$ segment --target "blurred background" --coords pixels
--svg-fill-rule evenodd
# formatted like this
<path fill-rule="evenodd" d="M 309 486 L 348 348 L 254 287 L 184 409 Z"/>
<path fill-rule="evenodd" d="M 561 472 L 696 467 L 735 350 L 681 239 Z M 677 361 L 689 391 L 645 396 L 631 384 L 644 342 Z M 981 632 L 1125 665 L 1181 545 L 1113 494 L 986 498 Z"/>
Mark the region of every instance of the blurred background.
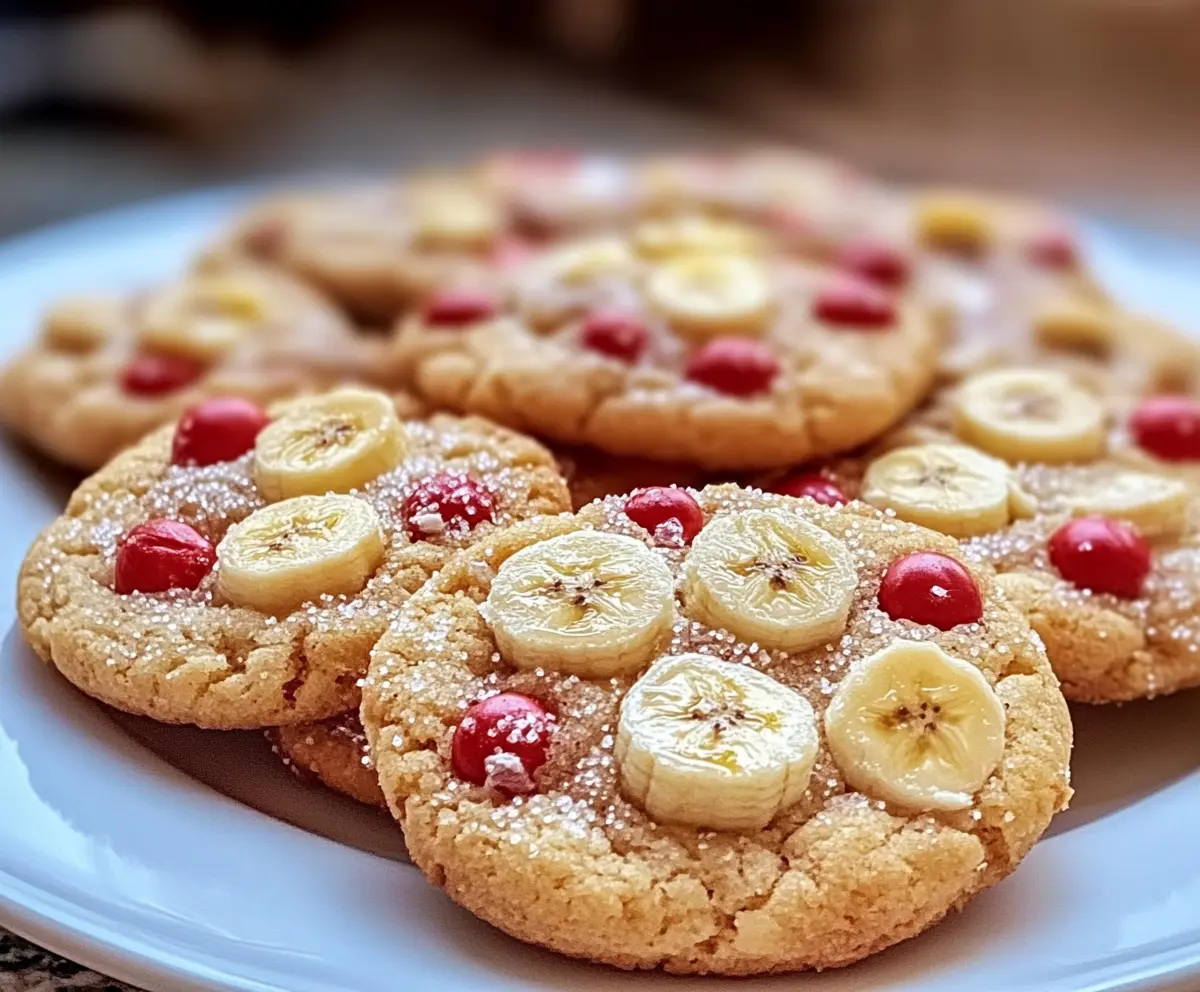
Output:
<path fill-rule="evenodd" d="M 887 176 L 1011 187 L 1056 196 L 1142 226 L 1194 236 L 1200 224 L 1200 0 L 1012 0 L 1004 4 L 954 0 L 634 0 L 201 0 L 134 4 L 0 0 L 0 235 L 101 207 L 209 183 L 296 174 L 384 170 L 465 157 L 489 145 L 582 143 L 626 148 L 705 145 L 763 136 L 839 153 Z"/>

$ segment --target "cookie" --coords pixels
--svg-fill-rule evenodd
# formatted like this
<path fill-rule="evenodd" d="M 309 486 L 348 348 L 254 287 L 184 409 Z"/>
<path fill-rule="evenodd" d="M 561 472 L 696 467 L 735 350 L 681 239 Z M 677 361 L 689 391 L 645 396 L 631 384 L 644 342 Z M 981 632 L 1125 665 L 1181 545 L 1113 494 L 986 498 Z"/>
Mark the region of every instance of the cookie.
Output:
<path fill-rule="evenodd" d="M 392 357 L 399 372 L 433 405 L 480 415 L 570 445 L 586 445 L 618 456 L 691 463 L 708 470 L 772 467 L 857 446 L 890 426 L 921 399 L 935 375 L 937 341 L 922 310 L 885 291 L 761 248 L 756 230 L 743 225 L 683 218 L 640 225 L 626 234 L 581 238 L 540 253 L 484 286 L 446 288 L 397 329 Z"/>
<path fill-rule="evenodd" d="M 85 692 L 116 708 L 164 721 L 220 729 L 267 727 L 322 719 L 356 706 L 369 652 L 399 606 L 448 556 L 493 526 L 568 508 L 568 494 L 548 452 L 535 442 L 480 420 L 439 415 L 401 422 L 389 396 L 361 389 L 345 389 L 276 406 L 270 416 L 245 401 L 208 401 L 122 454 L 77 489 L 64 512 L 36 541 L 21 568 L 17 600 L 23 633 L 34 650 Z"/>
<path fill-rule="evenodd" d="M 1027 613 L 1044 644 L 1068 699 L 1097 703 L 1153 697 L 1200 684 L 1200 511 L 1194 481 L 1157 458 L 1134 456 L 1126 445 L 1128 425 L 1111 423 L 1112 405 L 1057 370 L 1015 369 L 978 373 L 947 392 L 864 458 L 831 463 L 820 477 L 844 498 L 860 498 L 892 513 L 959 538 L 966 556 L 994 565 L 1008 596 Z M 1167 436 L 1173 425 L 1175 438 L 1191 438 L 1187 421 L 1159 416 L 1157 436 L 1143 425 L 1143 441 L 1169 452 Z M 791 492 L 815 475 L 807 469 L 796 477 L 771 480 L 766 484 Z M 1167 404 L 1195 405 L 1178 397 Z"/>
<path fill-rule="evenodd" d="M 303 778 L 313 777 L 326 786 L 364 804 L 382 807 L 386 805 L 370 756 L 370 751 L 358 712 L 355 708 L 325 720 L 269 729 L 266 733 L 273 748 L 287 766 Z"/>
<path fill-rule="evenodd" d="M 968 561 L 953 540 L 858 504 L 839 508 L 725 485 L 677 494 L 654 515 L 615 496 L 568 515 L 521 523 L 462 553 L 411 598 L 376 649 L 364 686 L 362 714 L 385 795 L 420 869 L 462 906 L 514 936 L 571 955 L 622 967 L 736 975 L 846 965 L 920 932 L 1011 872 L 1069 797 L 1070 718 L 1038 638 L 1001 593 L 989 566 Z"/>
<path fill-rule="evenodd" d="M 484 263 L 500 263 L 520 243 L 507 236 L 508 220 L 497 202 L 475 183 L 449 175 L 370 186 L 357 186 L 281 196 L 253 206 L 209 253 L 209 258 L 246 257 L 281 268 L 325 292 L 358 321 L 385 328 L 438 285 Z"/>
<path fill-rule="evenodd" d="M 260 268 L 241 266 L 185 277 L 151 291 L 119 297 L 74 298 L 61 301 L 47 312 L 37 341 L 0 372 L 0 420 L 33 447 L 73 467 L 92 470 L 106 463 L 113 455 L 206 397 L 232 395 L 264 402 L 368 376 L 377 352 L 356 338 L 347 322 L 326 300 L 292 279 Z"/>

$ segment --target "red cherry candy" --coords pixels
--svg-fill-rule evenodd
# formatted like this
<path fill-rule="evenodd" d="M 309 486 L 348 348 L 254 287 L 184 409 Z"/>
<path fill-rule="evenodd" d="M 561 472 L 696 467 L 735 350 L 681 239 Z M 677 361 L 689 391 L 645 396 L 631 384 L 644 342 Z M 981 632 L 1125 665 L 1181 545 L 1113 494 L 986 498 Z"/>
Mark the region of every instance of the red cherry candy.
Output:
<path fill-rule="evenodd" d="M 897 287 L 906 282 L 909 276 L 909 261 L 900 249 L 884 242 L 863 240 L 845 245 L 838 259 L 839 267 L 861 278 L 882 286 Z"/>
<path fill-rule="evenodd" d="M 427 540 L 440 534 L 448 527 L 469 531 L 482 522 L 491 522 L 494 518 L 494 496 L 481 482 L 463 473 L 444 473 L 422 479 L 404 500 L 403 509 L 407 532 L 412 540 Z"/>
<path fill-rule="evenodd" d="M 437 327 L 456 328 L 489 319 L 497 314 L 496 302 L 485 292 L 462 289 L 447 289 L 433 295 L 426 303 L 423 313 L 426 324 Z"/>
<path fill-rule="evenodd" d="M 177 425 L 172 446 L 172 463 L 178 465 L 205 466 L 236 459 L 253 448 L 258 434 L 270 419 L 263 409 L 248 400 L 235 397 L 219 397 L 202 402 L 187 411 Z"/>
<path fill-rule="evenodd" d="M 771 352 L 758 343 L 744 338 L 730 337 L 711 340 L 695 353 L 687 363 L 686 376 L 689 380 L 705 385 L 719 392 L 734 396 L 744 397 L 766 392 L 780 371 L 778 362 Z"/>
<path fill-rule="evenodd" d="M 689 544 L 704 526 L 703 513 L 699 505 L 687 490 L 673 487 L 652 487 L 637 490 L 626 499 L 625 512 L 628 517 L 651 534 L 661 543 L 679 546 Z"/>
<path fill-rule="evenodd" d="M 645 323 L 635 315 L 612 310 L 592 312 L 584 322 L 581 331 L 581 338 L 585 347 L 617 359 L 629 362 L 635 361 L 646 347 L 649 335 Z"/>
<path fill-rule="evenodd" d="M 134 527 L 125 534 L 118 546 L 115 565 L 115 590 L 121 594 L 136 592 L 159 592 L 175 588 L 195 589 L 211 570 L 217 558 L 213 544 L 186 523 L 156 518 Z"/>
<path fill-rule="evenodd" d="M 204 365 L 182 357 L 149 353 L 144 353 L 134 357 L 121 373 L 121 383 L 127 393 L 143 396 L 157 396 L 176 391 L 194 383 L 204 373 Z"/>
<path fill-rule="evenodd" d="M 1049 547 L 1050 560 L 1063 578 L 1080 588 L 1128 599 L 1137 598 L 1141 593 L 1143 583 L 1151 568 L 1150 549 L 1144 539 L 1129 524 L 1098 516 L 1090 516 L 1071 520 L 1059 527 L 1050 538 Z"/>
<path fill-rule="evenodd" d="M 883 578 L 879 592 L 879 605 L 893 619 L 903 619 L 948 630 L 957 625 L 977 622 L 982 616 L 983 605 L 979 589 L 967 569 L 954 558 L 935 552 L 916 552 L 892 561 Z"/>
<path fill-rule="evenodd" d="M 818 319 L 834 326 L 864 330 L 885 328 L 894 324 L 897 318 L 897 311 L 892 296 L 870 282 L 857 278 L 842 276 L 831 281 L 819 290 L 814 300 L 813 312 Z"/>
<path fill-rule="evenodd" d="M 453 770 L 459 778 L 477 785 L 484 785 L 490 779 L 499 791 L 510 794 L 528 793 L 534 790 L 533 774 L 545 763 L 556 725 L 555 717 L 534 699 L 518 693 L 504 692 L 470 706 L 454 732 L 451 748 Z"/>
<path fill-rule="evenodd" d="M 1183 396 L 1157 396 L 1145 399 L 1137 407 L 1129 421 L 1129 429 L 1136 443 L 1145 450 L 1162 459 L 1171 461 L 1200 460 L 1200 402 Z"/>
<path fill-rule="evenodd" d="M 842 490 L 831 480 L 819 473 L 803 473 L 785 477 L 772 484 L 771 491 L 781 494 L 796 497 L 807 497 L 827 506 L 836 506 L 845 504 L 849 500 Z"/>
<path fill-rule="evenodd" d="M 1031 260 L 1040 266 L 1050 269 L 1065 270 L 1074 268 L 1078 262 L 1078 248 L 1075 238 L 1069 231 L 1061 229 L 1049 229 L 1034 236 L 1027 244 L 1027 252 Z"/>

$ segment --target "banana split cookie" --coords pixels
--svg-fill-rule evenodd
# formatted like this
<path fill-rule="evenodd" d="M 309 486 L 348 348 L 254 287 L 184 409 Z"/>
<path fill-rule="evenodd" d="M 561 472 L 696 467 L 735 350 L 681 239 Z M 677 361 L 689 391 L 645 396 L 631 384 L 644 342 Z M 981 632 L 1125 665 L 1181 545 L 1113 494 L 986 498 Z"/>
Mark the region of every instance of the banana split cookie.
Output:
<path fill-rule="evenodd" d="M 559 244 L 479 286 L 445 288 L 397 329 L 393 355 L 397 373 L 432 404 L 479 415 L 568 444 L 590 446 L 618 456 L 692 463 L 709 470 L 773 467 L 857 446 L 890 426 L 921 399 L 935 375 L 936 336 L 924 312 L 904 299 L 859 279 L 762 250 L 752 228 L 682 217 L 639 226 L 626 235 L 593 236 Z"/>
<path fill-rule="evenodd" d="M 437 285 L 483 264 L 503 264 L 521 251 L 522 241 L 510 234 L 508 220 L 499 202 L 477 183 L 450 176 L 420 178 L 383 185 L 351 187 L 280 196 L 252 207 L 209 254 L 210 259 L 246 257 L 282 268 L 325 292 L 358 321 L 385 328 Z"/>
<path fill-rule="evenodd" d="M 261 403 L 367 376 L 376 363 L 372 348 L 358 339 L 338 311 L 321 296 L 280 273 L 243 265 L 185 277 L 153 290 L 120 297 L 75 298 L 62 301 L 47 312 L 37 341 L 0 373 L 0 420 L 39 450 L 73 467 L 92 470 L 106 463 L 114 454 L 208 396 L 240 396 Z"/>
<path fill-rule="evenodd" d="M 967 557 L 992 563 L 1008 596 L 1023 609 L 1042 638 L 1067 698 L 1088 702 L 1106 702 L 1156 696 L 1200 684 L 1200 513 L 1194 481 L 1182 478 L 1167 463 L 1151 459 L 1131 460 L 1114 440 L 1129 428 L 1112 428 L 1107 403 L 1061 372 L 1043 369 L 1005 369 L 972 375 L 882 442 L 872 457 L 834 462 L 824 470 L 769 481 L 768 487 L 795 493 L 806 485 L 824 492 L 827 503 L 857 497 L 905 519 L 959 538 Z M 1143 423 L 1143 442 L 1171 452 L 1167 438 L 1188 436 L 1187 422 L 1162 418 L 1157 435 Z"/>
<path fill-rule="evenodd" d="M 374 652 L 361 709 L 384 792 L 421 870 L 461 905 L 519 939 L 618 967 L 738 975 L 846 965 L 917 934 L 1011 872 L 1069 797 L 1070 718 L 1039 639 L 1000 592 L 990 566 L 968 560 L 953 540 L 859 504 L 842 508 L 723 484 L 701 490 L 671 489 L 647 508 L 621 496 L 496 532 L 457 557 L 411 598 Z"/>
<path fill-rule="evenodd" d="M 390 397 L 361 389 L 345 389 L 280 405 L 269 413 L 242 399 L 205 400 L 174 425 L 154 433 L 79 486 L 63 515 L 42 534 L 27 555 L 18 582 L 20 624 L 30 646 L 84 692 L 120 709 L 160 720 L 219 729 L 266 727 L 322 719 L 356 706 L 369 652 L 404 599 L 454 552 L 491 527 L 569 507 L 566 489 L 546 449 L 526 438 L 480 420 L 437 415 L 424 420 L 400 420 Z"/>

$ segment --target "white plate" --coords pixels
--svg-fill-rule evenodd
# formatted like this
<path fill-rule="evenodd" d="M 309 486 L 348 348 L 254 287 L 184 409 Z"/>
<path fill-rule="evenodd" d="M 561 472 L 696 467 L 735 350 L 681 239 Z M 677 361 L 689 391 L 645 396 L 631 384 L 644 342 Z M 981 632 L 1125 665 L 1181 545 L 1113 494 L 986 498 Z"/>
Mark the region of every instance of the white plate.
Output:
<path fill-rule="evenodd" d="M 629 975 L 565 960 L 511 941 L 460 911 L 404 863 L 398 831 L 383 817 L 294 782 L 272 759 L 258 735 L 203 733 L 114 716 L 78 694 L 32 656 L 15 632 L 11 588 L 0 612 L 0 803 L 0 923 L 89 966 L 154 990 L 280 990 L 306 992 L 423 990 L 508 992 L 571 989 L 575 992 L 678 989 L 682 983 L 659 975 Z M 762 989 L 985 990 L 1180 990 L 1200 987 L 1200 733 L 1200 697 L 1192 694 L 1145 705 L 1077 710 L 1076 802 L 1015 876 L 930 933 L 857 967 L 827 974 L 747 981 L 695 980 L 688 987 L 753 992 Z M 45 300 L 65 290 L 135 285 L 175 271 L 239 195 L 220 192 L 166 201 L 62 226 L 0 248 L 0 351 L 11 351 L 28 335 Z M 1128 298 L 1177 316 L 1200 312 L 1192 279 L 1197 257 L 1165 242 L 1143 242 L 1099 227 L 1090 233 L 1099 265 Z M 3 492 L 0 567 L 10 581 L 33 534 L 56 513 L 72 481 L 11 447 L 0 448 Z"/>

